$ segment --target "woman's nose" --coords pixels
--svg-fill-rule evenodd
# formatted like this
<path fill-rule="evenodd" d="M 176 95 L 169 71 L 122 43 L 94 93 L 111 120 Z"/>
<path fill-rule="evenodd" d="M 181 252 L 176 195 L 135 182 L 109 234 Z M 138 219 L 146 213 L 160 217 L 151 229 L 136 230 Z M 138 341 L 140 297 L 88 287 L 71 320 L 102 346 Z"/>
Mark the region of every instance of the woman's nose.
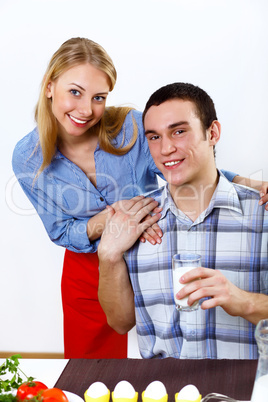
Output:
<path fill-rule="evenodd" d="M 85 100 L 84 101 L 80 103 L 79 112 L 82 116 L 88 117 L 92 115 L 92 108 L 91 101 Z"/>

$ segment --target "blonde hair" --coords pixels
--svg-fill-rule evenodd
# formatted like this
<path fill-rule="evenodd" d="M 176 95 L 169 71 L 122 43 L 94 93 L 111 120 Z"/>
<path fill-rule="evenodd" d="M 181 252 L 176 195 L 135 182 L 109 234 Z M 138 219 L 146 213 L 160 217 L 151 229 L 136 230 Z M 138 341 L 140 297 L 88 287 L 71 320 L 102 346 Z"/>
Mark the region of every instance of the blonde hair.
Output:
<path fill-rule="evenodd" d="M 52 111 L 51 99 L 47 98 L 46 93 L 47 87 L 50 81 L 54 81 L 63 73 L 74 66 L 85 63 L 89 63 L 101 71 L 105 72 L 109 78 L 110 84 L 109 90 L 113 91 L 117 76 L 116 70 L 110 57 L 100 45 L 89 39 L 79 37 L 70 39 L 62 44 L 52 57 L 45 73 L 41 88 L 38 102 L 35 111 L 35 118 L 37 123 L 39 134 L 39 140 L 43 157 L 43 161 L 38 173 L 41 173 L 51 162 L 56 150 L 58 134 L 58 128 L 57 121 Z M 121 129 L 126 116 L 132 108 L 124 107 L 112 107 L 106 109 L 103 116 L 97 125 L 93 127 L 94 131 L 99 129 L 99 144 L 101 148 L 107 152 L 118 155 L 122 155 L 129 151 L 136 141 L 137 135 L 137 127 L 133 119 L 133 138 L 127 146 L 123 147 L 124 139 L 118 149 L 111 142 L 117 135 Z"/>

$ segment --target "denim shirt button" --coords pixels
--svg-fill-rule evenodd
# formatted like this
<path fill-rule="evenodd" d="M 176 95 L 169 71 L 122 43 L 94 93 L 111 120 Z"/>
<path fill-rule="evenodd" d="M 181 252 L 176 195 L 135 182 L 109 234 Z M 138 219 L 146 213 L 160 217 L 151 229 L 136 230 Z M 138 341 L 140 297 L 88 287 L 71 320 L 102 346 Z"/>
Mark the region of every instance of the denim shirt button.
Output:
<path fill-rule="evenodd" d="M 102 197 L 100 197 L 100 201 L 103 202 L 104 200 L 104 198 Z"/>

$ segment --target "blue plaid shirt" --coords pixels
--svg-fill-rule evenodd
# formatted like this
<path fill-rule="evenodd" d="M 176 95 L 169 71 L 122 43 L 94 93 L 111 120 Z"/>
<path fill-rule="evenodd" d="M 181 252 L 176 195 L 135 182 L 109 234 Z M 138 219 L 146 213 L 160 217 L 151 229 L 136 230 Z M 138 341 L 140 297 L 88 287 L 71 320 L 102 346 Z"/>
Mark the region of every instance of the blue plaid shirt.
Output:
<path fill-rule="evenodd" d="M 209 358 L 254 359 L 258 357 L 254 334 L 255 326 L 243 318 L 230 316 L 220 306 L 204 311 L 200 308 L 192 313 L 176 311 L 173 297 L 172 256 L 181 251 L 195 252 L 202 255 L 202 267 L 220 270 L 230 281 L 240 288 L 250 292 L 268 294 L 268 215 L 263 206 L 258 206 L 259 196 L 258 192 L 243 186 L 235 185 L 221 175 L 217 188 L 207 209 L 193 222 L 183 213 L 177 209 L 166 186 L 153 192 L 152 196 L 160 202 L 163 209 L 159 225 L 164 233 L 161 245 L 152 245 L 148 242 L 144 243 L 138 242 L 125 255 L 135 298 L 136 325 L 140 352 L 143 358 L 162 358 L 166 357 L 202 359 Z"/>

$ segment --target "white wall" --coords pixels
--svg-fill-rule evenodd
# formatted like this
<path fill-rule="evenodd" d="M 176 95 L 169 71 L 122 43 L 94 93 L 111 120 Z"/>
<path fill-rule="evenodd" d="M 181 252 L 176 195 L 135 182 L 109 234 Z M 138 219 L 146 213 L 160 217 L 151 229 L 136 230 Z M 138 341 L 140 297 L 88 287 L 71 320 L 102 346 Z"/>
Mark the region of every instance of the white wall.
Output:
<path fill-rule="evenodd" d="M 118 83 L 107 104 L 131 103 L 142 110 L 149 95 L 160 86 L 176 81 L 190 82 L 200 86 L 208 92 L 214 100 L 223 131 L 217 154 L 218 166 L 238 172 L 243 175 L 268 179 L 267 146 L 268 75 L 267 22 L 268 2 L 263 0 L 137 0 L 133 2 L 122 0 L 0 0 L 1 116 L 1 201 L 0 328 L 0 351 L 28 351 L 63 352 L 60 284 L 63 250 L 50 242 L 39 219 L 14 179 L 11 167 L 11 155 L 16 142 L 34 127 L 33 113 L 41 80 L 48 61 L 53 53 L 64 40 L 76 36 L 84 36 L 99 42 L 113 58 L 118 71 Z"/>

